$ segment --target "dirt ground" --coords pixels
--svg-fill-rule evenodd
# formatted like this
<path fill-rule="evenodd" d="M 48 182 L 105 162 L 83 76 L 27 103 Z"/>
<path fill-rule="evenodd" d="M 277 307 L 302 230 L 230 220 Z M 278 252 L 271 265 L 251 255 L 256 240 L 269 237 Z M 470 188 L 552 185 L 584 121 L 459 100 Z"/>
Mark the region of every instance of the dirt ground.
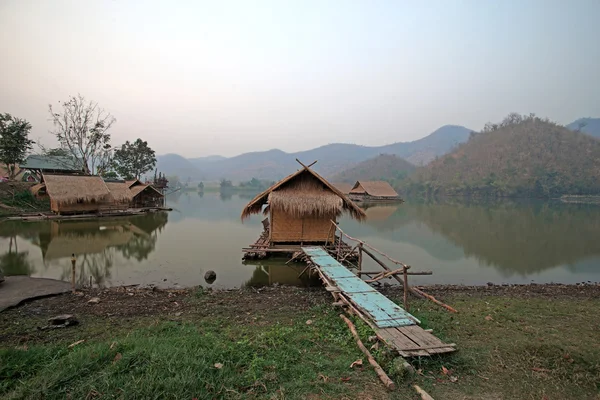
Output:
<path fill-rule="evenodd" d="M 252 320 L 254 316 L 268 314 L 273 317 L 291 315 L 296 311 L 323 304 L 330 304 L 332 299 L 328 292 L 319 287 L 311 288 L 302 288 L 287 286 L 252 288 L 212 291 L 206 291 L 201 288 L 179 289 L 149 289 L 133 287 L 121 287 L 105 289 L 83 289 L 74 294 L 67 294 L 34 300 L 0 313 L 0 332 L 6 331 L 3 327 L 20 317 L 37 317 L 42 318 L 62 314 L 107 318 L 148 317 L 192 315 L 196 318 L 218 316 L 246 322 Z M 527 298 L 570 299 L 576 298 L 595 299 L 600 298 L 600 284 L 572 285 L 548 284 L 531 284 L 502 286 L 498 285 L 484 286 L 435 285 L 423 288 L 426 292 L 451 305 L 453 296 L 483 297 L 492 296 Z M 392 298 L 401 298 L 401 289 L 394 287 L 381 288 L 382 293 Z M 99 298 L 99 303 L 88 303 L 93 298 Z M 0 334 L 3 339 L 10 339 L 4 335 Z"/>

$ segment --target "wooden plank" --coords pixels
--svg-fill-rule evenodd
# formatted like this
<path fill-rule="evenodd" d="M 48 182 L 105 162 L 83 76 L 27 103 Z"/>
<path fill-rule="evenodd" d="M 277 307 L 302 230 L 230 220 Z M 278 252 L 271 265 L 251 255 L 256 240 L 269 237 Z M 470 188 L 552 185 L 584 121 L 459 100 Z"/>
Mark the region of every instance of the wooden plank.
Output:
<path fill-rule="evenodd" d="M 435 347 L 437 348 L 428 351 L 432 354 L 443 353 L 455 351 L 455 348 L 449 345 L 445 345 L 440 339 L 431 334 L 432 333 L 427 332 L 420 327 L 416 326 L 419 329 L 415 329 L 414 330 L 415 326 L 407 326 L 405 327 L 398 327 L 397 329 L 419 345 L 419 347 L 425 348 L 426 347 Z M 442 346 L 444 345 L 447 347 Z"/>
<path fill-rule="evenodd" d="M 412 316 L 387 298 L 378 292 L 371 292 L 369 293 L 347 293 L 350 300 L 361 307 L 363 309 L 371 316 L 376 324 L 379 328 L 414 325 L 415 321 Z"/>
<path fill-rule="evenodd" d="M 405 357 L 422 356 L 429 356 L 429 354 L 426 350 L 420 351 L 404 351 L 405 348 L 408 349 L 415 347 L 415 343 L 405 336 L 399 333 L 396 329 L 392 328 L 388 328 L 386 329 L 382 329 L 376 330 L 376 335 L 382 340 L 390 347 L 398 352 L 401 356 Z"/>

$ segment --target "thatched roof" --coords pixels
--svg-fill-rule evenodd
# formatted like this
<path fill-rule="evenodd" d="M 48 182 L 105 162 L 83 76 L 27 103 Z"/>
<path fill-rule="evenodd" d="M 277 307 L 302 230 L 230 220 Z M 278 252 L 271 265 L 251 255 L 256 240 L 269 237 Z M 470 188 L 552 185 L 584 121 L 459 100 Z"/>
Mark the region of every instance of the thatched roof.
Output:
<path fill-rule="evenodd" d="M 30 188 L 30 191 L 34 196 L 38 196 L 40 191 L 43 189 L 45 190 L 46 189 L 46 185 L 43 183 L 39 183 L 34 185 Z"/>
<path fill-rule="evenodd" d="M 144 185 L 141 181 L 137 179 L 132 179 L 134 180 L 126 180 L 125 182 L 128 188 L 129 188 L 133 187 L 131 186 Z"/>
<path fill-rule="evenodd" d="M 241 215 L 242 221 L 252 214 L 261 213 L 263 205 L 268 204 L 272 210 L 278 209 L 297 217 L 309 216 L 325 216 L 333 214 L 338 215 L 345 211 L 358 220 L 365 220 L 366 214 L 342 192 L 308 167 L 303 166 L 303 168 L 278 182 L 258 195 L 245 206 Z"/>
<path fill-rule="evenodd" d="M 341 182 L 336 182 L 338 183 L 333 183 L 334 186 L 343 193 L 347 195 L 348 194 L 349 194 L 353 187 L 353 185 L 349 183 Z"/>
<path fill-rule="evenodd" d="M 151 185 L 142 184 L 140 185 L 134 186 L 130 188 L 130 190 L 134 198 L 142 192 L 147 191 L 152 191 L 155 196 L 159 197 L 163 197 L 164 195 L 159 191 Z"/>
<path fill-rule="evenodd" d="M 398 194 L 392 187 L 388 182 L 382 181 L 357 181 L 350 192 L 350 194 L 367 194 L 372 196 L 383 197 L 398 197 Z"/>
<path fill-rule="evenodd" d="M 109 190 L 114 201 L 118 203 L 129 203 L 133 199 L 133 195 L 129 188 L 125 182 L 105 182 L 105 183 Z"/>
<path fill-rule="evenodd" d="M 80 200 L 84 202 L 94 202 L 111 201 L 111 196 L 110 191 L 101 177 L 97 176 L 71 175 L 62 175 L 44 174 L 43 179 L 46 186 L 46 190 L 50 198 L 60 204 L 64 205 L 76 203 Z"/>

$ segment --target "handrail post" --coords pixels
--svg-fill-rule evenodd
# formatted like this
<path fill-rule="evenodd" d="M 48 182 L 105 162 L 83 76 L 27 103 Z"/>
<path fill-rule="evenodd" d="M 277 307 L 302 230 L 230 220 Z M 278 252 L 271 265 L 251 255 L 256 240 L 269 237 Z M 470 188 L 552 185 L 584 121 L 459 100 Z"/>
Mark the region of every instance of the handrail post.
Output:
<path fill-rule="evenodd" d="M 358 274 L 359 278 L 361 276 L 362 268 L 362 243 L 359 243 L 358 246 Z"/>
<path fill-rule="evenodd" d="M 407 272 L 410 267 L 405 265 L 404 267 L 403 265 L 403 275 L 404 303 L 404 307 L 407 312 L 409 311 L 408 300 L 408 289 L 409 291 L 408 284 L 408 277 Z"/>

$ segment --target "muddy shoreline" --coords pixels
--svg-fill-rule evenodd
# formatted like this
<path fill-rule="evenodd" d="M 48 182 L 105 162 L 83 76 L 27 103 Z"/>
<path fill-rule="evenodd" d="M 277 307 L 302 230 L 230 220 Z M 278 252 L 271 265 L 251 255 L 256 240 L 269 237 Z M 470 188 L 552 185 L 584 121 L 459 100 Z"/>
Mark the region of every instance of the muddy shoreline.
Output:
<path fill-rule="evenodd" d="M 267 308 L 277 308 L 290 310 L 333 302 L 331 296 L 323 287 L 269 286 L 260 288 L 246 287 L 239 289 L 225 289 L 213 290 L 200 287 L 188 288 L 148 288 L 135 285 L 100 289 L 96 288 L 79 288 L 75 294 L 69 293 L 26 301 L 15 307 L 8 309 L 0 315 L 16 312 L 25 315 L 39 315 L 67 313 L 80 313 L 105 317 L 124 316 L 148 316 L 193 311 L 198 317 L 202 317 L 225 311 L 234 314 L 259 312 Z M 600 282 L 586 284 L 538 284 L 474 286 L 456 285 L 440 285 L 418 286 L 426 292 L 443 301 L 451 303 L 453 297 L 458 295 L 471 297 L 506 296 L 524 298 L 600 298 Z M 378 288 L 384 295 L 397 300 L 402 296 L 402 289 L 396 286 Z M 99 302 L 95 304 L 87 302 L 93 298 L 99 298 Z"/>

